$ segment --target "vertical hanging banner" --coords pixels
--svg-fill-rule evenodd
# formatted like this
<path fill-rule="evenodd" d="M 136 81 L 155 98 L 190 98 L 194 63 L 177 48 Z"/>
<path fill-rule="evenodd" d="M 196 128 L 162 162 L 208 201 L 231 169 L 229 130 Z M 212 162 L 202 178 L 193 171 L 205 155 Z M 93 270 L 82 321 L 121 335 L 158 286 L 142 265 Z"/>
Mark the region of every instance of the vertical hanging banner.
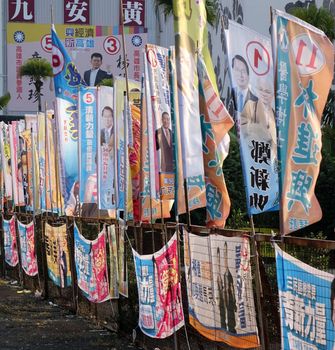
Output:
<path fill-rule="evenodd" d="M 62 179 L 61 184 L 65 207 L 65 211 L 67 215 L 78 215 L 77 209 L 78 209 L 77 201 L 79 192 L 78 181 L 78 113 L 77 109 L 78 95 L 78 89 L 83 82 L 80 75 L 72 61 L 63 44 L 58 37 L 53 26 L 52 29 L 52 60 L 54 77 L 54 81 L 56 97 L 56 117 L 59 134 L 59 148 L 61 160 L 61 175 Z"/>
<path fill-rule="evenodd" d="M 98 95 L 97 108 L 97 125 L 98 131 L 97 136 L 98 148 L 97 152 L 98 156 L 98 163 L 99 167 L 98 172 L 98 194 L 99 192 L 98 201 L 99 201 L 98 205 L 99 209 L 104 209 L 106 210 L 115 209 L 115 168 L 116 164 L 115 157 L 115 141 L 116 137 L 114 123 L 115 125 L 114 116 L 114 102 L 113 87 L 100 86 L 98 90 L 97 95 Z"/>
<path fill-rule="evenodd" d="M 119 293 L 125 297 L 128 297 L 128 270 L 127 257 L 126 253 L 127 253 L 125 246 L 125 231 L 126 229 L 125 224 L 123 221 L 119 220 L 119 224 L 118 228 L 119 232 L 118 237 L 118 262 L 119 284 Z"/>
<path fill-rule="evenodd" d="M 15 218 L 14 216 L 9 220 L 7 220 L 3 219 L 4 244 L 5 258 L 6 263 L 11 266 L 14 267 L 18 264 L 18 252 L 16 235 L 15 222 Z"/>
<path fill-rule="evenodd" d="M 20 244 L 20 249 L 21 265 L 26 274 L 30 276 L 34 276 L 38 274 L 38 267 L 35 249 L 34 232 L 34 223 L 32 222 L 26 226 L 19 221 L 17 221 L 18 225 Z"/>
<path fill-rule="evenodd" d="M 106 247 L 105 230 L 101 231 L 97 238 L 92 241 L 90 241 L 84 238 L 79 231 L 77 226 L 75 223 L 74 228 L 75 254 L 75 262 L 78 285 L 87 299 L 92 302 L 97 303 L 103 302 L 109 299 L 109 289 L 107 264 Z"/>
<path fill-rule="evenodd" d="M 155 338 L 165 338 L 171 335 L 184 325 L 184 319 L 181 295 L 181 288 L 179 280 L 179 270 L 177 248 L 177 235 L 175 234 L 164 247 L 156 253 L 148 255 L 139 255 L 134 249 L 133 252 L 139 299 L 139 326 L 142 332 L 146 335 Z"/>
<path fill-rule="evenodd" d="M 107 230 L 109 246 L 110 258 L 109 262 L 110 272 L 110 291 L 109 291 L 111 299 L 115 299 L 119 298 L 119 283 L 118 262 L 118 258 L 117 239 L 116 234 L 115 225 L 109 225 L 111 226 L 107 226 Z"/>
<path fill-rule="evenodd" d="M 38 176 L 39 182 L 39 193 L 40 197 L 39 199 L 40 207 L 41 211 L 46 211 L 46 115 L 43 113 L 38 113 L 37 118 L 38 121 L 37 146 L 38 159 L 39 173 L 34 176 Z"/>
<path fill-rule="evenodd" d="M 45 245 L 47 261 L 48 269 L 48 275 L 51 280 L 59 287 L 64 288 L 71 286 L 72 281 L 71 278 L 70 262 L 67 241 L 66 225 L 54 227 L 46 223 L 45 226 Z"/>
<path fill-rule="evenodd" d="M 331 85 L 334 69 L 334 48 L 327 36 L 320 30 L 294 17 L 280 11 L 274 10 L 273 15 L 273 36 L 274 52 L 276 59 L 276 107 L 279 143 L 278 148 L 280 163 L 280 188 L 281 210 L 280 214 L 281 234 L 288 234 L 321 220 L 322 212 L 314 191 L 320 167 L 322 142 L 321 123 L 322 114 Z"/>
<path fill-rule="evenodd" d="M 30 130 L 26 130 L 21 133 L 21 135 L 22 139 L 25 146 L 26 157 L 27 177 L 26 179 L 27 183 L 26 204 L 26 209 L 29 211 L 33 211 L 34 205 L 33 203 L 34 199 L 34 192 L 33 185 L 34 187 L 33 166 L 33 161 L 32 156 L 33 158 L 32 143 L 32 134 Z"/>
<path fill-rule="evenodd" d="M 231 346 L 244 349 L 259 347 L 259 342 L 253 293 L 249 242 L 247 238 L 239 237 L 226 237 L 217 235 L 199 236 L 189 233 L 185 229 L 184 234 L 184 257 L 189 308 L 189 322 L 198 332 L 208 339 L 219 342 L 223 342 Z"/>
<path fill-rule="evenodd" d="M 79 197 L 81 203 L 93 204 L 97 204 L 97 120 L 96 111 L 97 97 L 96 88 L 92 87 L 88 87 L 80 86 L 78 97 L 79 101 L 79 180 L 80 186 Z"/>
<path fill-rule="evenodd" d="M 233 97 L 235 101 L 237 127 L 239 136 L 243 172 L 246 191 L 248 215 L 252 215 L 279 209 L 279 196 L 278 173 L 276 124 L 274 107 L 273 64 L 270 39 L 235 22 L 229 20 L 229 28 L 226 33 L 229 68 L 231 78 Z"/>
<path fill-rule="evenodd" d="M 224 142 L 224 138 L 228 136 L 228 132 L 234 124 L 233 120 L 223 104 L 211 81 L 203 60 L 199 57 L 198 62 L 199 92 L 200 115 L 202 135 L 204 167 L 206 186 L 206 227 L 224 227 L 225 223 L 230 211 L 230 200 L 226 186 L 222 169 L 223 157 L 219 150 L 220 143 Z"/>
<path fill-rule="evenodd" d="M 326 350 L 330 349 L 334 349 L 335 339 L 335 310 L 334 306 L 335 296 L 335 280 L 334 275 L 314 268 L 304 263 L 280 249 L 278 245 L 275 245 L 277 278 L 280 306 L 281 328 L 281 349 L 285 350 L 294 349 Z"/>
<path fill-rule="evenodd" d="M 147 66 L 145 71 L 149 75 L 145 77 L 149 82 L 148 87 L 150 89 L 147 94 L 151 101 L 152 113 L 148 113 L 148 117 L 152 117 L 152 120 L 148 121 L 148 126 L 152 125 L 152 129 L 148 128 L 150 163 L 150 180 L 152 191 L 154 198 L 170 199 L 174 199 L 174 178 L 173 155 L 173 133 L 171 125 L 171 110 L 169 80 L 168 53 L 168 49 L 154 45 L 146 44 L 146 56 L 145 65 Z"/>
<path fill-rule="evenodd" d="M 4 187 L 5 197 L 7 200 L 11 200 L 13 195 L 12 184 L 12 176 L 10 162 L 11 164 L 11 153 L 9 140 L 8 129 L 8 125 L 3 122 L 0 122 L 0 133 L 1 131 L 0 137 L 1 145 L 0 143 L 1 151 L 1 156 L 3 172 L 4 182 Z"/>

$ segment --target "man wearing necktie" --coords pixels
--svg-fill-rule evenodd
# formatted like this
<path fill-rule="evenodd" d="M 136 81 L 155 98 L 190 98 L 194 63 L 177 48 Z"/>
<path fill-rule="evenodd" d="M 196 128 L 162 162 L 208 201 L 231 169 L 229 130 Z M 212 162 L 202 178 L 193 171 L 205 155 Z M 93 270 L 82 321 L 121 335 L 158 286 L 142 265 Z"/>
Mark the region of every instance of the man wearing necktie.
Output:
<path fill-rule="evenodd" d="M 232 61 L 233 84 L 236 85 L 233 89 L 233 95 L 235 100 L 235 104 L 237 112 L 241 113 L 247 101 L 251 100 L 255 102 L 259 100 L 251 91 L 249 87 L 249 69 L 248 65 L 246 61 L 243 57 L 239 55 L 235 55 Z"/>
<path fill-rule="evenodd" d="M 101 145 L 108 144 L 106 145 L 111 145 L 113 132 L 113 127 L 114 123 L 113 118 L 113 111 L 111 107 L 107 106 L 105 106 L 102 111 L 102 124 L 106 126 L 105 127 L 101 129 L 101 133 L 100 142 Z"/>
<path fill-rule="evenodd" d="M 170 115 L 166 112 L 162 112 L 162 127 L 156 130 L 155 134 L 156 142 L 156 151 L 160 150 L 160 172 L 173 172 L 173 160 L 172 137 L 172 132 L 170 128 Z"/>

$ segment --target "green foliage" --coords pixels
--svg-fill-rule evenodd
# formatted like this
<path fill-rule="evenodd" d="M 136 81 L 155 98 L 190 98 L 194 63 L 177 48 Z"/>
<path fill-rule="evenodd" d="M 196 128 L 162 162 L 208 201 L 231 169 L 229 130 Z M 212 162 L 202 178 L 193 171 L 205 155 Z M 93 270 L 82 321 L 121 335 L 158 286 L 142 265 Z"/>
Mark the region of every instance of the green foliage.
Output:
<path fill-rule="evenodd" d="M 322 121 L 322 125 L 324 126 L 326 125 L 335 128 L 335 91 L 331 90 L 330 90 L 325 107 L 323 112 Z"/>
<path fill-rule="evenodd" d="M 7 92 L 6 94 L 0 97 L 0 110 L 2 110 L 6 107 L 9 102 L 11 98 L 11 97 L 10 93 Z"/>
<path fill-rule="evenodd" d="M 104 86 L 113 87 L 113 79 L 111 78 L 106 78 L 102 80 L 98 85 L 99 86 Z"/>
<path fill-rule="evenodd" d="M 315 27 L 321 29 L 327 36 L 331 40 L 335 40 L 335 21 L 333 16 L 330 11 L 322 7 L 318 9 L 315 5 L 312 5 L 307 8 L 295 8 L 290 11 L 291 14 L 314 26 Z"/>
<path fill-rule="evenodd" d="M 53 72 L 52 67 L 48 60 L 47 60 L 43 58 L 31 58 L 26 61 L 23 64 L 20 68 L 19 72 L 21 77 L 24 76 L 32 77 L 35 81 L 41 80 L 46 78 L 47 77 L 51 77 L 53 76 Z"/>
<path fill-rule="evenodd" d="M 206 0 L 205 6 L 206 8 L 207 18 L 207 22 L 212 26 L 214 26 L 217 20 L 218 14 L 218 5 L 216 0 Z M 173 0 L 155 0 L 155 3 L 156 11 L 158 11 L 158 8 L 162 7 L 163 8 L 163 12 L 165 16 L 166 17 L 170 16 L 173 12 Z"/>
<path fill-rule="evenodd" d="M 238 208 L 236 209 L 232 208 L 229 218 L 227 220 L 226 228 L 235 229 L 241 229 L 246 228 L 250 226 L 249 223 L 247 219 L 246 213 L 242 213 L 242 211 Z"/>

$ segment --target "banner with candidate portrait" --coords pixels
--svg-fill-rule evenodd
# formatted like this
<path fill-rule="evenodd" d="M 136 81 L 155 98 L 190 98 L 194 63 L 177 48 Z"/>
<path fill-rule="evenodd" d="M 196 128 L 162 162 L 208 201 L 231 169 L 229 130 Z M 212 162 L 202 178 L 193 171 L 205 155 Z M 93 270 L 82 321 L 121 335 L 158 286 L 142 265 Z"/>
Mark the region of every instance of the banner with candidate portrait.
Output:
<path fill-rule="evenodd" d="M 79 214 L 78 197 L 79 199 L 78 166 L 78 112 L 77 108 L 78 98 L 78 89 L 82 84 L 85 85 L 76 67 L 72 61 L 62 42 L 58 37 L 54 27 L 52 27 L 52 59 L 56 100 L 56 116 L 59 141 L 59 149 L 61 160 L 61 183 L 62 195 L 64 199 L 65 211 L 66 215 L 74 216 Z"/>
<path fill-rule="evenodd" d="M 72 282 L 71 274 L 68 245 L 67 242 L 67 238 L 66 225 L 56 226 L 52 226 L 45 222 L 45 245 L 47 262 L 48 270 L 48 275 L 50 279 L 54 282 L 54 284 L 62 288 L 70 287 Z"/>
<path fill-rule="evenodd" d="M 5 260 L 7 264 L 13 267 L 17 265 L 19 261 L 18 256 L 18 250 L 16 234 L 15 222 L 15 218 L 14 216 L 9 220 L 3 219 L 4 244 Z"/>
<path fill-rule="evenodd" d="M 207 236 L 200 236 L 184 231 L 184 258 L 189 310 L 189 322 L 198 332 L 208 339 L 218 342 L 223 342 L 233 347 L 240 348 L 254 348 L 260 346 L 258 335 L 252 281 L 249 241 L 247 237 L 227 237 L 214 234 Z"/>
<path fill-rule="evenodd" d="M 171 122 L 171 107 L 170 96 L 168 59 L 169 53 L 168 49 L 147 43 L 145 51 L 145 63 L 146 67 L 145 71 L 146 75 L 145 77 L 148 81 L 147 88 L 147 96 L 151 101 L 151 113 L 147 112 L 148 122 L 149 153 L 150 159 L 150 182 L 154 198 L 170 199 L 174 199 L 174 186 L 173 133 Z"/>
<path fill-rule="evenodd" d="M 288 234 L 321 220 L 322 212 L 314 191 L 320 169 L 322 141 L 321 122 L 322 113 L 326 102 L 333 77 L 334 67 L 334 47 L 325 34 L 320 30 L 294 17 L 280 11 L 274 10 L 273 15 L 273 38 L 276 72 L 276 108 L 278 131 L 278 152 L 280 163 L 280 193 L 281 207 L 280 218 L 281 234 Z"/>
<path fill-rule="evenodd" d="M 115 125 L 114 117 L 115 119 L 114 110 L 114 93 L 112 87 L 102 86 L 98 88 L 97 95 L 98 95 L 97 106 L 97 137 L 98 147 L 97 151 L 98 157 L 98 203 L 99 209 L 103 209 L 108 210 L 115 209 L 116 203 L 115 191 L 116 167 L 116 160 L 115 141 L 116 137 L 114 123 Z"/>
<path fill-rule="evenodd" d="M 184 325 L 184 316 L 183 312 L 177 247 L 177 234 L 174 235 L 165 246 L 153 254 L 143 255 L 138 254 L 133 248 L 133 252 L 139 299 L 139 327 L 144 334 L 153 338 L 165 338 L 171 335 Z"/>
<path fill-rule="evenodd" d="M 280 307 L 281 329 L 281 349 L 285 350 L 294 349 L 300 349 L 323 350 L 334 349 L 335 339 L 335 311 L 334 307 L 335 293 L 335 282 L 334 275 L 317 269 L 306 264 L 285 252 L 275 243 L 277 279 Z"/>
<path fill-rule="evenodd" d="M 21 265 L 25 273 L 30 276 L 34 276 L 38 274 L 38 267 L 36 253 L 35 249 L 34 230 L 34 221 L 26 225 L 17 220 L 18 225 L 19 237 L 20 249 Z"/>
<path fill-rule="evenodd" d="M 79 197 L 81 203 L 93 203 L 97 204 L 97 117 L 96 113 L 97 103 L 97 89 L 94 87 L 89 87 L 81 86 L 79 89 L 78 95 L 79 131 L 79 180 L 80 186 Z"/>
<path fill-rule="evenodd" d="M 233 21 L 229 21 L 229 28 L 225 31 L 228 57 L 233 97 L 235 102 L 236 120 L 240 144 L 240 149 L 247 201 L 247 209 L 249 215 L 257 214 L 268 211 L 279 210 L 279 193 L 276 126 L 274 104 L 274 88 L 273 63 L 270 39 Z"/>
<path fill-rule="evenodd" d="M 9 130 L 8 125 L 1 121 L 0 124 L 0 141 L 2 166 L 3 170 L 4 184 L 4 189 L 5 197 L 7 200 L 11 200 L 13 195 L 12 184 L 11 161 L 11 152 L 9 140 L 9 133 L 8 135 Z"/>
<path fill-rule="evenodd" d="M 227 218 L 230 212 L 230 200 L 227 189 L 222 168 L 224 158 L 220 150 L 220 146 L 228 136 L 228 132 L 234 124 L 233 120 L 229 114 L 216 91 L 207 71 L 204 61 L 199 57 L 198 62 L 199 94 L 199 104 L 202 134 L 204 166 L 206 186 L 206 227 L 224 227 Z"/>
<path fill-rule="evenodd" d="M 76 224 L 74 226 L 74 238 L 75 260 L 75 264 L 77 276 L 77 283 L 83 294 L 89 301 L 96 303 L 100 303 L 109 299 L 109 288 L 106 249 L 106 239 L 105 230 L 101 231 L 96 239 L 91 241 L 82 236 Z"/>

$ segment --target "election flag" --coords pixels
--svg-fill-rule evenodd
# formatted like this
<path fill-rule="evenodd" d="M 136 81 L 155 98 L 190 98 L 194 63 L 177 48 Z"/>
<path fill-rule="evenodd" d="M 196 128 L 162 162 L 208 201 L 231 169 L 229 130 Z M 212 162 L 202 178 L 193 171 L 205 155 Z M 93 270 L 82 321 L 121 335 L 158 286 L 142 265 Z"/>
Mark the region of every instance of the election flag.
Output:
<path fill-rule="evenodd" d="M 213 341 L 225 343 L 232 347 L 245 349 L 256 348 L 260 345 L 258 335 L 252 283 L 252 274 L 250 260 L 250 249 L 248 237 L 227 237 L 220 235 L 199 236 L 188 232 L 184 229 L 184 257 L 189 313 L 189 323 L 203 336 Z"/>
<path fill-rule="evenodd" d="M 277 279 L 280 307 L 281 329 L 281 350 L 298 349 L 325 350 L 334 349 L 335 339 L 335 319 L 334 315 L 335 285 L 335 280 L 334 275 L 317 269 L 304 263 L 283 251 L 279 246 L 275 244 Z"/>
<path fill-rule="evenodd" d="M 274 9 L 273 16 L 273 44 L 276 72 L 276 109 L 278 132 L 278 152 L 280 168 L 280 214 L 281 234 L 288 234 L 321 220 L 322 212 L 314 191 L 320 167 L 322 142 L 321 123 L 322 114 L 331 85 L 334 69 L 334 48 L 327 36 L 320 30 L 294 17 Z"/>
<path fill-rule="evenodd" d="M 199 57 L 198 62 L 199 92 L 200 113 L 203 149 L 203 153 L 206 188 L 206 211 L 207 215 L 206 224 L 207 227 L 224 227 L 225 223 L 230 211 L 230 200 L 226 186 L 222 169 L 223 157 L 219 150 L 218 146 L 224 139 L 234 124 L 233 120 L 226 109 L 214 87 L 207 72 L 203 59 Z"/>
<path fill-rule="evenodd" d="M 2 166 L 3 170 L 4 182 L 4 186 L 5 198 L 8 200 L 12 200 L 13 191 L 12 190 L 12 178 L 10 162 L 11 162 L 11 153 L 9 140 L 8 129 L 8 125 L 3 122 L 0 122 L 0 141 Z"/>
<path fill-rule="evenodd" d="M 24 224 L 17 220 L 18 225 L 19 235 L 20 249 L 21 265 L 25 273 L 30 276 L 34 276 L 38 274 L 38 267 L 36 253 L 35 249 L 34 230 L 34 221 L 27 225 Z"/>
<path fill-rule="evenodd" d="M 74 226 L 75 263 L 78 285 L 86 298 L 90 301 L 96 303 L 100 303 L 109 299 L 109 288 L 107 263 L 105 230 L 101 231 L 96 239 L 92 241 L 88 240 L 82 236 L 76 224 Z"/>
<path fill-rule="evenodd" d="M 174 234 L 168 243 L 158 251 L 153 254 L 143 255 L 139 255 L 134 249 L 132 250 L 134 259 L 139 299 L 139 327 L 144 334 L 153 338 L 165 338 L 171 335 L 184 325 L 184 319 L 179 271 L 177 244 L 177 234 Z"/>
<path fill-rule="evenodd" d="M 68 287 L 72 284 L 70 267 L 69 252 L 67 242 L 67 238 L 66 225 L 54 227 L 45 222 L 45 245 L 47 262 L 48 270 L 48 275 L 51 280 L 58 286 L 62 288 Z"/>
<path fill-rule="evenodd" d="M 15 217 L 14 216 L 9 220 L 7 220 L 3 219 L 4 244 L 5 260 L 7 264 L 13 267 L 15 267 L 18 263 L 18 251 L 16 235 L 15 221 Z"/>
<path fill-rule="evenodd" d="M 38 131 L 37 134 L 37 141 L 38 163 L 39 171 L 38 175 L 39 183 L 39 191 L 40 199 L 39 201 L 42 211 L 46 211 L 46 185 L 47 187 L 46 180 L 46 115 L 43 113 L 38 113 L 37 118 L 38 123 L 37 124 Z"/>
<path fill-rule="evenodd" d="M 52 26 L 52 60 L 54 76 L 54 81 L 56 97 L 56 114 L 59 142 L 59 149 L 61 160 L 61 183 L 62 191 L 65 207 L 65 211 L 67 215 L 79 215 L 74 210 L 78 208 L 74 202 L 78 196 L 76 189 L 78 186 L 78 112 L 77 108 L 78 98 L 78 89 L 82 84 L 85 85 L 77 69 L 73 63 L 62 42 L 57 35 L 54 26 Z"/>
<path fill-rule="evenodd" d="M 229 21 L 229 28 L 225 32 L 231 81 L 236 113 L 235 116 L 239 138 L 241 158 L 246 192 L 248 214 L 251 215 L 279 209 L 279 198 L 277 148 L 276 122 L 274 108 L 274 89 L 273 64 L 270 39 L 233 21 Z"/>

